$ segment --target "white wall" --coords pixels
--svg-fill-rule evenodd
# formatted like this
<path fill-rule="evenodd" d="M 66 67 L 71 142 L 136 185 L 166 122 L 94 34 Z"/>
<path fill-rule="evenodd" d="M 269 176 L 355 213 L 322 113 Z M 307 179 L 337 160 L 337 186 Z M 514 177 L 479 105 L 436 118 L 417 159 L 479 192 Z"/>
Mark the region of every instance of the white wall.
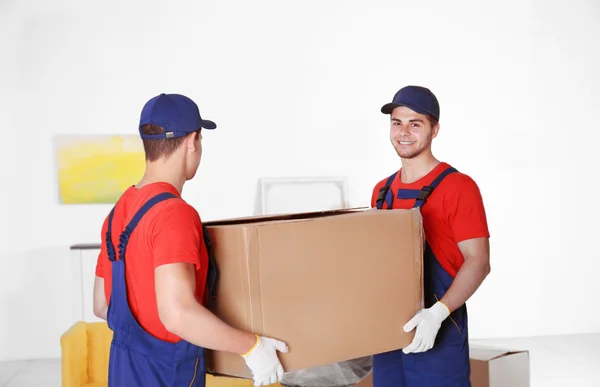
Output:
<path fill-rule="evenodd" d="M 400 166 L 388 139 L 388 117 L 378 112 L 399 87 L 409 84 L 429 85 L 441 101 L 441 134 L 435 142 L 435 154 L 475 178 L 484 194 L 492 236 L 493 273 L 470 303 L 471 334 L 473 338 L 600 332 L 600 315 L 590 312 L 599 291 L 600 256 L 594 247 L 600 210 L 593 187 L 598 132 L 597 116 L 600 58 L 600 5 L 595 0 L 555 1 L 463 1 L 407 2 L 375 0 L 367 2 L 329 1 L 176 1 L 82 2 L 10 1 L 0 2 L 0 81 L 1 163 L 0 220 L 0 360 L 59 356 L 59 336 L 71 323 L 70 243 L 98 242 L 101 222 L 110 206 L 60 206 L 57 199 L 55 169 L 51 142 L 53 135 L 68 133 L 135 133 L 141 107 L 149 97 L 162 92 L 181 92 L 197 100 L 205 117 L 216 120 L 220 129 L 205 136 L 205 155 L 199 176 L 184 189 L 184 196 L 207 219 L 253 214 L 259 176 L 348 175 L 351 205 L 367 205 L 373 184 Z"/>

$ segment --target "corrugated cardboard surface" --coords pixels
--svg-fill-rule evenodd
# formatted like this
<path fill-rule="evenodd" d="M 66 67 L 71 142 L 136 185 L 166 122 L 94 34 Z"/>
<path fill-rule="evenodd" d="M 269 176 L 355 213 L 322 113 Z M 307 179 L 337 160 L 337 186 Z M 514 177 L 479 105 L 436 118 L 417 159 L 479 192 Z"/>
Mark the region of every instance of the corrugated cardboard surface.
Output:
<path fill-rule="evenodd" d="M 422 307 L 423 267 L 422 219 L 419 210 L 395 210 L 391 211 L 361 210 L 296 215 L 285 217 L 247 218 L 206 224 L 211 234 L 220 274 L 215 313 L 232 326 L 287 341 L 290 353 L 281 356 L 284 367 L 289 371 L 329 364 L 404 347 L 411 341 L 414 333 L 403 333 L 402 326 Z M 212 373 L 244 377 L 250 376 L 240 356 L 213 351 L 209 357 L 209 369 Z"/>
<path fill-rule="evenodd" d="M 471 368 L 471 379 L 472 387 L 502 387 L 506 386 L 515 387 L 530 387 L 530 376 L 529 355 L 528 351 L 512 351 L 490 347 L 476 346 L 470 346 Z"/>

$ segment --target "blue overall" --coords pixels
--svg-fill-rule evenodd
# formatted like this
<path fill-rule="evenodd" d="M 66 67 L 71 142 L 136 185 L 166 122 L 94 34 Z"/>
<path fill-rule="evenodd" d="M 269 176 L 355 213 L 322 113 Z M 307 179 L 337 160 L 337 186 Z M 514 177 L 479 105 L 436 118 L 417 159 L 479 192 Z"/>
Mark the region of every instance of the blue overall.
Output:
<path fill-rule="evenodd" d="M 205 350 L 184 340 L 174 343 L 167 342 L 156 338 L 143 329 L 132 314 L 128 302 L 125 271 L 126 267 L 126 251 L 129 239 L 143 216 L 156 204 L 162 201 L 177 197 L 170 193 L 161 193 L 147 201 L 134 216 L 119 238 L 119 260 L 117 258 L 111 236 L 112 222 L 114 207 L 110 212 L 106 237 L 107 253 L 112 266 L 112 288 L 107 317 L 109 327 L 113 332 L 109 361 L 109 387 L 180 387 L 205 387 Z M 216 268 L 209 249 L 209 274 L 207 282 L 210 297 L 214 299 L 214 288 L 216 276 Z M 204 231 L 205 243 L 209 246 L 208 234 Z"/>
<path fill-rule="evenodd" d="M 437 335 L 433 348 L 426 352 L 405 354 L 400 350 L 375 355 L 373 359 L 373 379 L 374 387 L 470 387 L 470 367 L 468 341 L 467 314 L 466 304 L 455 311 L 443 322 Z M 424 253 L 424 303 L 427 308 L 443 297 L 453 281 L 453 277 L 444 270 L 433 253 L 427 242 Z M 377 203 L 377 209 L 392 209 L 394 196 L 399 199 L 416 199 L 414 207 L 421 209 L 432 192 L 448 174 L 456 172 L 455 168 L 449 167 L 441 173 L 429 186 L 425 186 L 420 190 L 399 189 L 395 196 L 390 188 L 398 172 L 389 177 L 385 185 L 379 192 Z M 399 322 L 399 329 L 403 329 L 401 325 L 407 322 Z"/>

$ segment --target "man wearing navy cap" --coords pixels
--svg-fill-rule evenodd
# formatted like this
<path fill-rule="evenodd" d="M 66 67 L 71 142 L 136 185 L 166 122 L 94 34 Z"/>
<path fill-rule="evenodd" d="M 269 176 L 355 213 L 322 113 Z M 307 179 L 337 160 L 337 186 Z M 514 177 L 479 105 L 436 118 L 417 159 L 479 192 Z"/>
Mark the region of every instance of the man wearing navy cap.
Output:
<path fill-rule="evenodd" d="M 402 327 L 407 332 L 415 331 L 414 340 L 404 349 L 376 355 L 373 360 L 373 387 L 470 387 L 470 372 L 466 302 L 490 272 L 489 253 L 489 233 L 483 201 L 478 186 L 468 175 L 459 172 L 447 163 L 438 161 L 432 154 L 431 146 L 439 131 L 440 108 L 437 98 L 429 89 L 418 86 L 407 86 L 398 91 L 391 102 L 381 108 L 382 113 L 390 115 L 390 140 L 401 161 L 401 168 L 390 176 L 380 181 L 373 190 L 372 207 L 379 209 L 399 209 L 420 208 L 426 239 L 424 257 L 424 308 Z"/>
<path fill-rule="evenodd" d="M 162 94 L 149 100 L 142 110 L 139 129 L 146 155 L 146 171 L 139 183 L 127 188 L 103 223 L 101 250 L 97 261 L 94 294 L 94 313 L 106 321 L 114 333 L 109 360 L 109 387 L 169 386 L 204 387 L 206 375 L 204 348 L 241 354 L 253 376 L 255 386 L 274 384 L 282 379 L 284 371 L 276 351 L 287 352 L 287 346 L 283 342 L 232 328 L 213 315 L 206 307 L 214 296 L 217 272 L 211 252 L 207 247 L 211 242 L 196 210 L 182 199 L 181 192 L 186 181 L 194 178 L 202 155 L 201 129 L 216 129 L 216 123 L 201 118 L 197 105 L 189 98 L 176 94 Z"/>

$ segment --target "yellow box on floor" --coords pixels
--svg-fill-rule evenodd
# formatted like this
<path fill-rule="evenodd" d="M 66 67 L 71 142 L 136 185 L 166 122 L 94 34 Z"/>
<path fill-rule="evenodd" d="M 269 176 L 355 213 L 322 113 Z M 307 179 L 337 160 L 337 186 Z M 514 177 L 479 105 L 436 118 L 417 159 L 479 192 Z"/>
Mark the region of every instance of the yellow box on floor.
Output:
<path fill-rule="evenodd" d="M 60 340 L 62 353 L 62 387 L 106 387 L 108 376 L 108 363 L 112 333 L 105 322 L 88 323 L 84 322 L 78 322 L 62 335 Z M 206 387 L 253 387 L 252 380 L 207 375 Z M 282 387 L 278 384 L 274 385 Z"/>

